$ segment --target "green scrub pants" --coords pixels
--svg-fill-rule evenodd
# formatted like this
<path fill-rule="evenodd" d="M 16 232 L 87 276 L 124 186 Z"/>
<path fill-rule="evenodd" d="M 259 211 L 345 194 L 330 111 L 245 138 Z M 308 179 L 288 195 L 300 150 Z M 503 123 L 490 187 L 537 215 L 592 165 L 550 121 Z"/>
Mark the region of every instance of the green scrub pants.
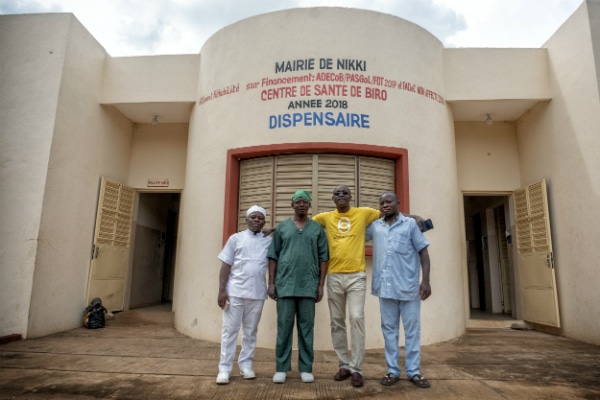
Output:
<path fill-rule="evenodd" d="M 294 322 L 297 320 L 297 325 L 299 357 L 298 364 L 299 372 L 305 372 L 312 373 L 312 367 L 314 359 L 313 345 L 314 339 L 315 299 L 307 297 L 279 297 L 277 300 L 277 331 L 276 354 L 276 372 L 286 372 L 291 370 L 291 361 L 292 351 Z"/>

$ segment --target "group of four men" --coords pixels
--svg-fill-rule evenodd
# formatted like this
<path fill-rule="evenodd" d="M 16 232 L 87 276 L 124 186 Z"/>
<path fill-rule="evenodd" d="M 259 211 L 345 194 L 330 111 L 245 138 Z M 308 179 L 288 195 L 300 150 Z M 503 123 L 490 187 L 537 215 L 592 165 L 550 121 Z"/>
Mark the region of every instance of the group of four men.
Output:
<path fill-rule="evenodd" d="M 284 383 L 291 366 L 293 327 L 297 321 L 299 359 L 298 364 L 301 380 L 306 383 L 315 381 L 312 373 L 315 303 L 322 300 L 326 283 L 333 346 L 339 361 L 339 371 L 333 376 L 338 382 L 350 378 L 354 388 L 364 385 L 362 366 L 365 349 L 365 326 L 364 309 L 366 294 L 365 241 L 373 239 L 373 265 L 372 294 L 379 297 L 382 329 L 384 338 L 387 373 L 380 382 L 387 387 L 397 382 L 400 376 L 398 340 L 400 318 L 405 329 L 405 371 L 410 381 L 422 389 L 431 385 L 420 373 L 420 302 L 431 296 L 428 243 L 416 221 L 399 213 L 399 202 L 395 193 L 383 193 L 380 199 L 380 210 L 351 206 L 352 195 L 349 187 L 342 185 L 334 189 L 332 198 L 336 206 L 335 210 L 308 217 L 311 201 L 310 193 L 301 189 L 293 195 L 291 204 L 295 215 L 278 224 L 272 236 L 263 233 L 267 210 L 256 205 L 247 210 L 248 229 L 231 236 L 218 257 L 222 262 L 219 278 L 218 305 L 224 310 L 220 362 L 216 384 L 227 384 L 233 367 L 238 333 L 241 326 L 243 333 L 242 348 L 237 360 L 243 378 L 253 380 L 256 376 L 252 368 L 257 329 L 266 295 L 277 301 L 276 371 L 273 377 L 274 383 Z M 351 344 L 349 353 L 346 328 L 346 310 L 349 316 Z M 268 286 L 264 280 L 268 268 Z"/>

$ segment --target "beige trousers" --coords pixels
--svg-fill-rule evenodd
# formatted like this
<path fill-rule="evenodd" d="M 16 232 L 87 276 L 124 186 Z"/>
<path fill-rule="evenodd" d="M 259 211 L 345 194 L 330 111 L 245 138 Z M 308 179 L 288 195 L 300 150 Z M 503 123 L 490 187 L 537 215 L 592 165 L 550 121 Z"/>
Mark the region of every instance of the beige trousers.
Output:
<path fill-rule="evenodd" d="M 336 273 L 328 274 L 327 279 L 328 302 L 330 314 L 332 343 L 339 361 L 339 367 L 362 374 L 362 365 L 365 349 L 365 326 L 364 309 L 366 293 L 366 273 L 361 271 L 356 273 L 342 274 Z M 351 344 L 351 357 L 349 353 L 346 323 L 346 310 L 347 308 L 350 328 Z"/>

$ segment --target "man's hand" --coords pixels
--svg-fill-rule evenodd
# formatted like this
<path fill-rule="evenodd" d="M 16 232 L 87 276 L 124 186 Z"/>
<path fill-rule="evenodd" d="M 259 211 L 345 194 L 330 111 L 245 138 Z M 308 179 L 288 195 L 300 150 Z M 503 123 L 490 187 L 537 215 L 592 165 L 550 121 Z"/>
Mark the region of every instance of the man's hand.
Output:
<path fill-rule="evenodd" d="M 225 309 L 224 308 L 227 303 L 228 299 L 228 294 L 225 292 L 227 291 L 219 291 L 218 298 L 218 305 L 221 309 Z"/>
<path fill-rule="evenodd" d="M 431 287 L 429 282 L 421 282 L 419 292 L 422 300 L 426 300 L 431 294 Z"/>
<path fill-rule="evenodd" d="M 420 216 L 415 216 L 417 215 L 413 216 L 412 216 L 415 220 L 419 228 L 422 232 L 425 231 L 424 221 L 426 220 Z"/>
<path fill-rule="evenodd" d="M 324 291 L 322 286 L 318 286 L 316 293 L 316 297 L 315 302 L 317 303 L 321 301 L 323 297 Z"/>
<path fill-rule="evenodd" d="M 271 228 L 262 230 L 263 236 L 265 237 L 270 235 L 274 232 L 275 228 L 273 227 Z"/>
<path fill-rule="evenodd" d="M 424 223 L 425 219 L 420 216 L 416 215 L 406 214 L 402 214 L 405 216 L 411 218 L 415 220 L 422 233 L 425 229 Z"/>
<path fill-rule="evenodd" d="M 275 300 L 277 299 L 276 294 L 276 289 L 274 284 L 270 284 L 268 287 L 268 295 L 271 299 Z"/>

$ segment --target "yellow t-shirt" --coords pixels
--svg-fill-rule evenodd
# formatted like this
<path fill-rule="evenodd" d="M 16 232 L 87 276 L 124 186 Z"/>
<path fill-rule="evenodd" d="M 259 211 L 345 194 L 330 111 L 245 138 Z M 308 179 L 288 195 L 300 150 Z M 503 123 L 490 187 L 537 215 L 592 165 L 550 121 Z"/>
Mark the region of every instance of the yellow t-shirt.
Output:
<path fill-rule="evenodd" d="M 380 212 L 376 209 L 365 207 L 351 207 L 349 211 L 345 213 L 340 213 L 336 210 L 317 214 L 312 219 L 321 224 L 325 230 L 327 235 L 329 250 L 329 256 L 328 273 L 348 273 L 361 272 L 365 270 L 365 246 L 366 228 L 370 223 L 379 218 Z"/>

